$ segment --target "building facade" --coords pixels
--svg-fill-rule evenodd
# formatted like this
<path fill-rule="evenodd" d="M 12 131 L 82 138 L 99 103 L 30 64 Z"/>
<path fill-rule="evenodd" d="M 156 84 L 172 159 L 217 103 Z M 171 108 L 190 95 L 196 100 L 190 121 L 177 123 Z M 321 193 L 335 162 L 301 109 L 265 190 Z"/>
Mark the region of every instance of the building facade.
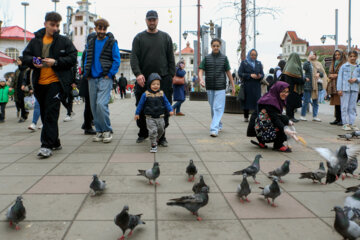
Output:
<path fill-rule="evenodd" d="M 181 50 L 181 57 L 185 62 L 186 80 L 190 82 L 194 74 L 194 49 L 191 48 L 189 42 L 187 42 L 185 48 Z M 179 62 L 179 52 L 176 52 L 175 55 L 175 61 L 176 63 Z"/>
<path fill-rule="evenodd" d="M 284 37 L 280 46 L 282 49 L 282 54 L 277 58 L 287 60 L 290 54 L 295 52 L 299 54 L 301 59 L 306 58 L 307 47 L 308 49 L 309 44 L 306 40 L 300 39 L 297 35 L 295 31 L 287 31 Z"/>

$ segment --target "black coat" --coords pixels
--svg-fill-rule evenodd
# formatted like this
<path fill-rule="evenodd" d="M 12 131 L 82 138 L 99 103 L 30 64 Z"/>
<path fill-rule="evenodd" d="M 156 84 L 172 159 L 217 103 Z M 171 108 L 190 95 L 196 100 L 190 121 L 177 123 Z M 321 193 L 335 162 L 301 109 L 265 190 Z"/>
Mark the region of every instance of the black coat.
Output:
<path fill-rule="evenodd" d="M 77 51 L 71 40 L 64 36 L 57 34 L 56 32 L 53 36 L 53 41 L 50 47 L 49 52 L 49 56 L 46 57 L 55 59 L 57 62 L 57 66 L 51 66 L 57 76 L 60 82 L 65 97 L 69 95 L 72 82 L 73 84 L 73 73 L 72 68 L 76 66 L 77 60 Z M 33 62 L 33 57 L 42 57 L 43 39 L 45 35 L 45 27 L 35 33 L 35 37 L 29 43 L 23 52 L 23 64 L 33 69 L 34 69 L 32 78 L 33 82 L 33 86 L 36 94 L 36 92 L 40 75 L 40 69 L 34 67 Z"/>
<path fill-rule="evenodd" d="M 287 104 L 290 108 L 298 108 L 302 106 L 302 100 L 301 93 L 296 92 L 295 87 L 295 85 L 303 85 L 305 82 L 306 81 L 302 78 L 298 78 L 283 74 L 284 78 L 284 81 L 288 83 L 290 85 L 289 88 L 289 94 L 286 100 Z"/>

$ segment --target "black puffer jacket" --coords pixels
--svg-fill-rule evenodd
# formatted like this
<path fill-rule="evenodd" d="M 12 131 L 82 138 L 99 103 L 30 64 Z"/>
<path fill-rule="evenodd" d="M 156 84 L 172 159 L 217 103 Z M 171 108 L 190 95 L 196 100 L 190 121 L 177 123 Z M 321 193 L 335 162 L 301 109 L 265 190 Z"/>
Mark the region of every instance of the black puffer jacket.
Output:
<path fill-rule="evenodd" d="M 77 60 L 77 51 L 71 40 L 66 37 L 59 34 L 58 32 L 53 35 L 53 41 L 51 45 L 49 50 L 49 54 L 48 58 L 52 58 L 57 61 L 57 65 L 52 67 L 52 68 L 59 79 L 65 98 L 69 93 L 71 84 L 73 80 L 73 73 L 72 68 L 76 66 Z M 38 85 L 38 81 L 40 76 L 40 69 L 34 67 L 33 62 L 33 57 L 42 57 L 43 39 L 45 35 L 45 27 L 35 33 L 35 37 L 29 43 L 23 52 L 23 64 L 33 69 L 34 69 L 32 79 L 35 92 Z"/>
<path fill-rule="evenodd" d="M 221 53 L 215 54 L 212 53 L 206 56 L 205 57 L 205 73 L 206 89 L 209 90 L 222 90 L 226 89 L 226 61 L 227 57 Z"/>

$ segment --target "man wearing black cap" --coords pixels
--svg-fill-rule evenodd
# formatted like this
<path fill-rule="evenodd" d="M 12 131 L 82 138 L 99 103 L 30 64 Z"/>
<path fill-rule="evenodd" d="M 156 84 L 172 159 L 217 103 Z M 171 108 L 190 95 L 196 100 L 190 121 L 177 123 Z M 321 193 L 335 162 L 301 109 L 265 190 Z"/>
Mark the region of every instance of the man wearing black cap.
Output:
<path fill-rule="evenodd" d="M 156 11 L 152 10 L 147 12 L 146 17 L 147 30 L 144 31 L 137 34 L 134 39 L 132 44 L 131 63 L 131 67 L 133 72 L 136 77 L 135 91 L 136 101 L 136 106 L 137 106 L 143 93 L 145 92 L 147 79 L 151 73 L 158 73 L 161 77 L 161 88 L 169 101 L 172 102 L 172 79 L 175 74 L 175 63 L 172 40 L 170 36 L 166 33 L 157 29 L 158 21 L 158 15 Z M 146 118 L 143 111 L 137 121 L 137 125 L 140 129 L 138 135 L 137 143 L 141 143 L 149 136 L 146 124 Z M 164 134 L 159 140 L 159 145 L 167 147 L 167 142 Z M 167 113 L 165 117 L 165 127 L 169 126 L 168 115 Z"/>

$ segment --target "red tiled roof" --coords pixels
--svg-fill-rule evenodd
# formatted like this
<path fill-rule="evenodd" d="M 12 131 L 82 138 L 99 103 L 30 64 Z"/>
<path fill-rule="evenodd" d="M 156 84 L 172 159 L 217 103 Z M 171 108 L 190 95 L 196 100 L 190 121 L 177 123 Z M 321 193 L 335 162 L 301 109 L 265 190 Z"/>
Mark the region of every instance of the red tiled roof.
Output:
<path fill-rule="evenodd" d="M 20 40 L 24 40 L 24 29 L 18 26 L 11 26 L 9 27 L 3 27 L 1 28 L 1 32 L 0 39 Z M 36 36 L 32 33 L 28 31 L 26 31 L 26 37 L 27 41 L 29 41 Z"/>
<path fill-rule="evenodd" d="M 194 54 L 194 50 L 190 47 L 190 43 L 188 42 L 187 42 L 186 46 L 187 47 L 181 50 L 181 54 Z M 179 54 L 179 52 L 175 53 L 178 54 Z"/>
<path fill-rule="evenodd" d="M 333 45 L 317 45 L 313 46 L 309 46 L 307 49 L 306 54 L 307 56 L 311 51 L 315 52 L 319 52 L 322 55 L 333 55 L 333 54 L 335 50 L 335 46 Z M 343 50 L 341 51 L 345 51 L 347 50 L 347 46 L 343 45 L 338 45 L 338 49 Z"/>
<path fill-rule="evenodd" d="M 288 31 L 286 32 L 281 45 L 280 44 L 281 48 L 285 40 L 287 35 L 290 37 L 292 44 L 307 44 L 308 46 L 308 42 L 306 40 L 300 39 L 297 35 L 295 31 Z"/>
<path fill-rule="evenodd" d="M 6 53 L 0 52 L 0 66 L 4 66 L 14 62 L 16 61 L 5 54 Z"/>

